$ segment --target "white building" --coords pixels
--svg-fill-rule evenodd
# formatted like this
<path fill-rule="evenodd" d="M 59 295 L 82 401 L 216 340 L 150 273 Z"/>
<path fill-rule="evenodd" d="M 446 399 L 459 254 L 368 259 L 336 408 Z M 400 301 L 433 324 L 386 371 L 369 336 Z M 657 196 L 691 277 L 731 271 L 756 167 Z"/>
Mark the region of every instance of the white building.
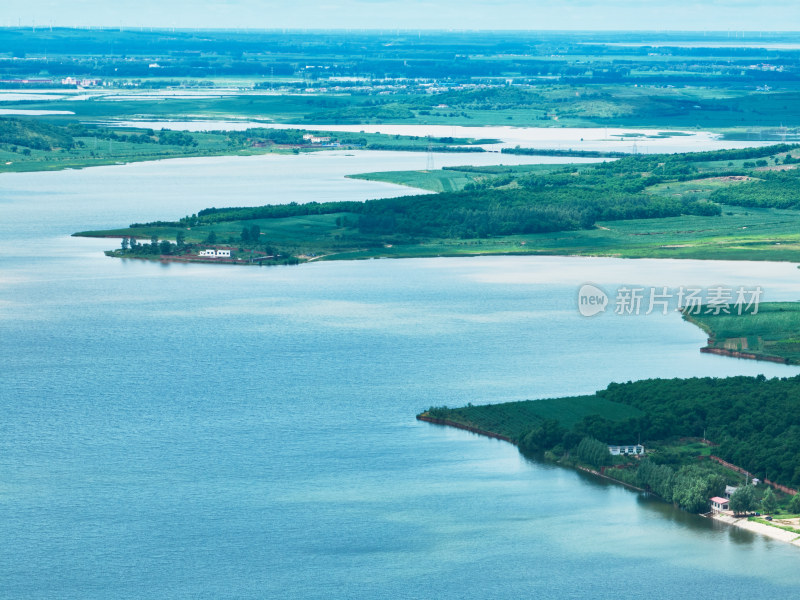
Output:
<path fill-rule="evenodd" d="M 730 510 L 730 502 L 727 498 L 717 497 L 710 498 L 711 506 L 713 512 L 718 512 Z"/>
<path fill-rule="evenodd" d="M 328 136 L 317 136 L 313 134 L 304 134 L 303 139 L 308 141 L 313 144 L 317 144 L 326 143 L 330 142 L 331 138 Z"/>
<path fill-rule="evenodd" d="M 645 451 L 644 447 L 640 444 L 633 445 L 609 445 L 608 447 L 610 455 L 632 454 L 639 455 L 643 455 Z"/>
<path fill-rule="evenodd" d="M 227 258 L 231 258 L 231 251 L 221 249 L 217 250 L 213 249 L 207 249 L 199 252 L 197 256 L 204 257 Z"/>

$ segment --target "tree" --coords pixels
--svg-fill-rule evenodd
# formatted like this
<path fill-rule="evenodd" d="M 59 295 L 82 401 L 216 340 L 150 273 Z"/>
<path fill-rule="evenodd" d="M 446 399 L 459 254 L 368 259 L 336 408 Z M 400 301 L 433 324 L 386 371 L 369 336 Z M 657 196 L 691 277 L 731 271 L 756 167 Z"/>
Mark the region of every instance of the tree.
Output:
<path fill-rule="evenodd" d="M 761 507 L 764 512 L 769 514 L 774 513 L 777 508 L 777 500 L 773 491 L 771 488 L 767 488 L 762 498 L 761 503 Z"/>
<path fill-rule="evenodd" d="M 656 464 L 649 458 L 645 458 L 641 462 L 637 472 L 637 480 L 639 484 L 669 502 L 673 501 L 673 486 L 675 478 L 675 472 L 670 466 L 666 465 Z"/>
<path fill-rule="evenodd" d="M 576 450 L 577 457 L 583 462 L 587 463 L 596 467 L 600 467 L 611 463 L 611 456 L 607 445 L 591 437 L 585 437 L 579 444 Z"/>
<path fill-rule="evenodd" d="M 129 247 L 129 241 L 127 237 L 123 237 L 121 243 L 121 248 L 123 252 L 124 252 L 128 251 Z"/>
<path fill-rule="evenodd" d="M 800 514 L 800 494 L 795 494 L 792 498 L 789 503 L 789 511 L 794 514 Z"/>
<path fill-rule="evenodd" d="M 163 254 L 167 255 L 172 253 L 172 244 L 167 240 L 163 240 L 160 244 L 160 253 Z"/>
<path fill-rule="evenodd" d="M 702 512 L 708 508 L 708 498 L 721 494 L 725 487 L 725 479 L 717 473 L 709 473 L 704 471 L 697 465 L 685 465 L 677 472 L 673 484 L 673 501 L 685 510 L 692 512 Z"/>
<path fill-rule="evenodd" d="M 240 237 L 242 242 L 247 244 L 250 240 L 250 229 L 247 227 L 243 227 Z"/>
<path fill-rule="evenodd" d="M 216 232 L 212 231 L 210 231 L 206 239 L 206 243 L 211 244 L 215 244 L 217 240 Z"/>
<path fill-rule="evenodd" d="M 176 243 L 178 247 L 178 249 L 182 249 L 184 247 L 185 243 L 185 234 L 182 230 L 177 233 L 176 239 Z"/>
<path fill-rule="evenodd" d="M 566 431 L 556 419 L 545 419 L 540 426 L 535 428 L 526 434 L 520 441 L 520 448 L 525 451 L 534 452 L 538 452 L 552 449 L 561 442 Z"/>
<path fill-rule="evenodd" d="M 746 485 L 737 489 L 737 491 L 733 493 L 730 499 L 730 508 L 736 514 L 754 511 L 758 506 L 758 502 L 757 493 L 755 487 L 751 485 Z"/>

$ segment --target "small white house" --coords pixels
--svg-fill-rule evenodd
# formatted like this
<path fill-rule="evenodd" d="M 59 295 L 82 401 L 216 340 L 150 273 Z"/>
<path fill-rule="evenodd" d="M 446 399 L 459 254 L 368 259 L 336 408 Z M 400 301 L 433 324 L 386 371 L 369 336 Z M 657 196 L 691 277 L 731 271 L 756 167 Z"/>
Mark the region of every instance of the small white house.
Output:
<path fill-rule="evenodd" d="M 644 447 L 640 444 L 635 444 L 631 445 L 609 445 L 608 447 L 610 455 L 617 455 L 628 454 L 643 455 L 645 451 Z"/>
<path fill-rule="evenodd" d="M 725 497 L 730 498 L 739 488 L 735 486 L 726 485 L 725 490 Z"/>
<path fill-rule="evenodd" d="M 730 510 L 730 503 L 729 499 L 720 497 L 714 497 L 710 498 L 711 506 L 713 512 L 718 512 Z"/>
<path fill-rule="evenodd" d="M 207 249 L 199 252 L 197 256 L 204 257 L 227 258 L 231 258 L 231 251 L 221 249 L 217 250 L 213 249 Z"/>

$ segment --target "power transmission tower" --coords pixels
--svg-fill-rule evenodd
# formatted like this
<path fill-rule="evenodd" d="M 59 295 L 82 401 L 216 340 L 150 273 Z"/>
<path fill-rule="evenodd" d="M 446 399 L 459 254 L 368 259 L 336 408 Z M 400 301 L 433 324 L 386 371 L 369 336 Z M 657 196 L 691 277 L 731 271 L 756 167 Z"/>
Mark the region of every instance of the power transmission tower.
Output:
<path fill-rule="evenodd" d="M 434 159 L 432 143 L 429 138 L 427 149 L 426 164 L 426 171 L 430 171 L 434 170 Z"/>

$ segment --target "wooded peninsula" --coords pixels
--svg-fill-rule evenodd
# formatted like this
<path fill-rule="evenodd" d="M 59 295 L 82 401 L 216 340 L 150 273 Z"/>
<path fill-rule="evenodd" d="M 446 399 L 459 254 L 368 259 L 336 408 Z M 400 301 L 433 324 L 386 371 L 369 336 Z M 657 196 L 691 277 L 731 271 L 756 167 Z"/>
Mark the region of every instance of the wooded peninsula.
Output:
<path fill-rule="evenodd" d="M 439 193 L 357 202 L 270 204 L 257 207 L 208 208 L 174 221 L 137 222 L 125 228 L 81 232 L 74 235 L 150 240 L 150 244 L 129 244 L 108 254 L 119 257 L 155 258 L 182 257 L 188 260 L 210 246 L 230 249 L 233 262 L 248 263 L 267 255 L 324 260 L 500 254 L 524 254 L 744 260 L 800 261 L 800 202 L 794 193 L 800 182 L 800 150 L 793 143 L 765 147 L 678 154 L 633 155 L 596 164 L 505 167 L 459 167 L 437 170 L 360 176 L 431 189 L 450 189 Z"/>
<path fill-rule="evenodd" d="M 724 494 L 725 485 L 750 489 L 747 500 L 737 512 L 754 511 L 767 504 L 771 512 L 800 513 L 800 497 L 781 490 L 786 486 L 800 487 L 800 471 L 796 459 L 800 450 L 800 410 L 795 399 L 800 395 L 800 377 L 767 380 L 763 375 L 756 377 L 709 378 L 649 380 L 620 384 L 614 383 L 590 396 L 528 401 L 458 408 L 432 407 L 417 416 L 421 420 L 457 427 L 511 441 L 524 453 L 545 456 L 564 465 L 596 470 L 611 479 L 650 492 L 691 512 L 707 512 L 710 498 Z M 609 453 L 609 443 L 631 448 L 642 445 L 642 452 L 623 452 L 615 456 Z M 755 495 L 749 482 L 753 476 L 779 485 L 758 487 Z"/>

